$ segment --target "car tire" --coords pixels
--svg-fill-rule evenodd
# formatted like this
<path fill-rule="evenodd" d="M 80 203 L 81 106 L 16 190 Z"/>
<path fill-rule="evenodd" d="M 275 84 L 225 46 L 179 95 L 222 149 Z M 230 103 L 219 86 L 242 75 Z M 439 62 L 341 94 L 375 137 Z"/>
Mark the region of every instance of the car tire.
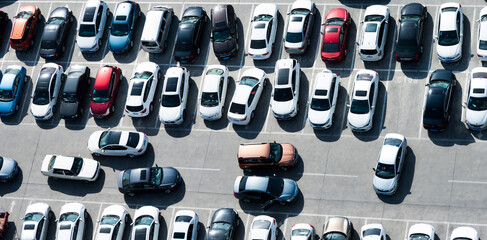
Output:
<path fill-rule="evenodd" d="M 153 111 L 154 106 L 152 102 L 149 107 L 149 114 L 153 112 Z"/>
<path fill-rule="evenodd" d="M 127 225 L 129 221 L 129 215 L 127 214 L 124 219 L 125 224 Z"/>
<path fill-rule="evenodd" d="M 98 153 L 93 153 L 94 156 L 99 157 L 102 155 Z"/>
<path fill-rule="evenodd" d="M 200 53 L 200 48 L 198 47 L 197 52 L 198 56 Z"/>
<path fill-rule="evenodd" d="M 127 154 L 128 157 L 133 158 L 136 156 L 133 154 Z"/>
<path fill-rule="evenodd" d="M 132 192 L 130 192 L 126 194 L 129 195 L 127 196 L 133 197 L 136 195 Z"/>
<path fill-rule="evenodd" d="M 161 80 L 162 76 L 162 72 L 160 69 L 157 75 L 158 80 Z"/>
<path fill-rule="evenodd" d="M 236 227 L 239 227 L 240 225 L 240 220 L 237 215 L 236 223 Z"/>
<path fill-rule="evenodd" d="M 289 168 L 284 166 L 282 166 L 281 169 L 285 171 L 289 170 Z"/>
<path fill-rule="evenodd" d="M 253 171 L 251 168 L 245 168 L 244 171 L 249 172 L 249 173 Z"/>
<path fill-rule="evenodd" d="M 263 87 L 265 87 L 267 85 L 267 81 L 269 81 L 269 79 L 267 78 L 264 79 Z"/>
<path fill-rule="evenodd" d="M 15 108 L 16 113 L 19 109 L 19 104 L 16 104 L 15 107 Z"/>
<path fill-rule="evenodd" d="M 166 189 L 164 192 L 167 194 L 171 193 L 172 191 L 172 189 Z"/>
<path fill-rule="evenodd" d="M 97 45 L 98 43 L 98 47 L 100 47 L 102 45 L 102 41 L 101 38 L 99 39 Z"/>
<path fill-rule="evenodd" d="M 35 42 L 33 41 L 35 40 L 30 40 L 30 47 L 33 47 Z"/>
<path fill-rule="evenodd" d="M 83 115 L 84 111 L 84 109 L 85 108 L 81 107 L 79 113 L 80 116 Z"/>
<path fill-rule="evenodd" d="M 55 111 L 56 113 L 57 105 L 54 105 L 52 109 L 52 113 L 54 116 Z"/>
<path fill-rule="evenodd" d="M 63 53 L 64 53 L 66 49 L 65 46 L 66 45 L 63 45 L 61 51 Z"/>

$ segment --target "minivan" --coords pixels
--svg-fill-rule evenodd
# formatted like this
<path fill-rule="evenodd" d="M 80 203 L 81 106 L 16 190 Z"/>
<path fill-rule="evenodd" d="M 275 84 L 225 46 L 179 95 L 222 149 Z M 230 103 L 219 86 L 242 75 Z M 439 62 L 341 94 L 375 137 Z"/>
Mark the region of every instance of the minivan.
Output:
<path fill-rule="evenodd" d="M 149 53 L 162 53 L 167 47 L 167 39 L 169 32 L 174 12 L 172 8 L 163 6 L 154 6 L 149 10 L 147 14 L 146 19 L 141 38 L 141 41 L 143 50 Z"/>

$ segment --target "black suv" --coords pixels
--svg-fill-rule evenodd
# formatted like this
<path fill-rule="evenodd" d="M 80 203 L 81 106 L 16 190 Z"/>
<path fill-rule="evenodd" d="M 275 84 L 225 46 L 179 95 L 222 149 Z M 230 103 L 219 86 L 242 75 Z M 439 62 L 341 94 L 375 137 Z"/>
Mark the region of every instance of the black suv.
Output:
<path fill-rule="evenodd" d="M 427 8 L 421 4 L 417 3 L 409 3 L 402 8 L 399 28 L 399 32 L 396 45 L 396 60 L 402 62 L 411 62 L 418 61 L 420 56 L 423 51 L 422 43 L 423 31 L 423 27 L 425 22 L 427 18 Z"/>
<path fill-rule="evenodd" d="M 84 66 L 80 66 L 76 65 L 71 67 L 67 76 L 62 92 L 62 97 L 60 105 L 60 114 L 62 118 L 75 118 L 83 114 L 83 98 L 86 94 L 90 87 L 90 68 Z"/>
<path fill-rule="evenodd" d="M 444 130 L 450 119 L 450 113 L 453 96 L 454 88 L 456 84 L 456 79 L 454 74 L 449 70 L 436 70 L 431 74 L 428 85 L 426 84 L 427 88 L 426 101 L 423 116 L 423 127 L 431 131 L 439 131 Z"/>
<path fill-rule="evenodd" d="M 238 53 L 238 31 L 236 21 L 236 15 L 233 6 L 224 4 L 220 4 L 211 10 L 211 26 L 212 30 L 211 35 L 211 39 L 213 43 L 213 47 L 215 55 L 220 59 L 228 59 L 234 56 Z"/>

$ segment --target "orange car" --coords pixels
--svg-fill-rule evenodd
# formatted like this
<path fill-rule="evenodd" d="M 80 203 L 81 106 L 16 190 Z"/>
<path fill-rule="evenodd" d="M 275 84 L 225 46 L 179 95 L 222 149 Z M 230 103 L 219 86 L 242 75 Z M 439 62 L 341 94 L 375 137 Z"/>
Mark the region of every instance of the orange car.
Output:
<path fill-rule="evenodd" d="M 286 171 L 289 167 L 292 167 L 296 164 L 299 157 L 296 148 L 292 144 L 286 143 L 278 143 L 274 142 L 272 143 L 261 143 L 241 144 L 239 147 L 237 156 L 240 168 L 241 168 L 247 171 L 251 171 L 251 168 L 258 167 L 280 167 Z"/>
<path fill-rule="evenodd" d="M 34 35 L 40 19 L 41 17 L 41 12 L 39 8 L 35 5 L 23 5 L 15 18 L 10 37 L 10 44 L 13 49 L 20 50 L 26 50 L 34 45 Z"/>

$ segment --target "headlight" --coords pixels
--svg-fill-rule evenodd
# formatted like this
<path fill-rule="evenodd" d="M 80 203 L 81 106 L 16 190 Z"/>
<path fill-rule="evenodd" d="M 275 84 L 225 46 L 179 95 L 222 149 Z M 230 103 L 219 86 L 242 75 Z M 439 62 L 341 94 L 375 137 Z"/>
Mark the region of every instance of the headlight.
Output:
<path fill-rule="evenodd" d="M 47 115 L 51 114 L 52 110 L 52 108 L 49 108 L 45 115 L 47 116 Z"/>
<path fill-rule="evenodd" d="M 104 115 L 108 115 L 110 112 L 110 108 L 107 108 L 106 113 L 105 111 Z"/>

